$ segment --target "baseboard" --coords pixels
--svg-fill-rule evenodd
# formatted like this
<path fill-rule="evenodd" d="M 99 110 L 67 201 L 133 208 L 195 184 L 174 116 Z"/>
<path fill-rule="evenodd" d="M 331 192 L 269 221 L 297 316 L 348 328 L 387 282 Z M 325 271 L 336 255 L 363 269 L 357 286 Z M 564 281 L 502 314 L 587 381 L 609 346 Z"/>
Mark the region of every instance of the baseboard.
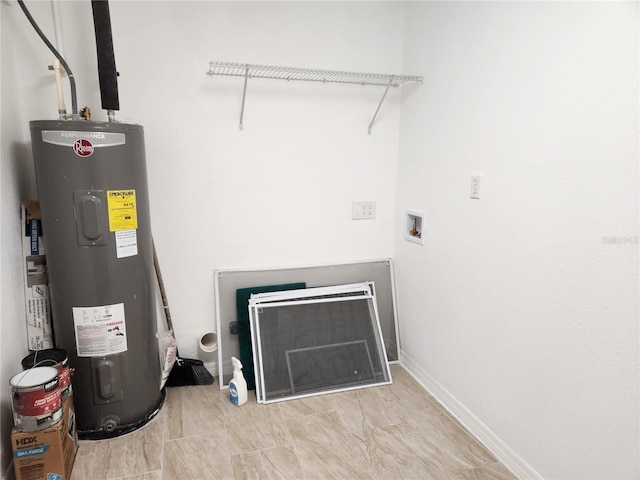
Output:
<path fill-rule="evenodd" d="M 203 362 L 208 371 L 215 377 L 219 376 L 218 375 L 218 363 L 219 362 L 216 361 L 212 362 Z"/>
<path fill-rule="evenodd" d="M 543 480 L 543 477 L 530 466 L 486 425 L 436 380 L 424 370 L 405 352 L 401 351 L 402 364 L 409 373 L 446 409 L 473 435 L 510 470 L 521 480 Z"/>

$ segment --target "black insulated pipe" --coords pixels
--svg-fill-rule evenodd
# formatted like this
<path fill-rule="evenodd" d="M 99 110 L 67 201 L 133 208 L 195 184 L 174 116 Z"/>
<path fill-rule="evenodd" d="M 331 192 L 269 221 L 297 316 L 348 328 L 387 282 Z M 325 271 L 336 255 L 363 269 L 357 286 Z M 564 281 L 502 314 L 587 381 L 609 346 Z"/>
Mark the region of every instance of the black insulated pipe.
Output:
<path fill-rule="evenodd" d="M 106 110 L 119 110 L 119 102 L 117 80 L 118 73 L 116 69 L 109 9 L 109 5 L 107 0 L 91 0 L 92 5 L 97 52 L 100 90 L 101 96 L 102 108 Z"/>

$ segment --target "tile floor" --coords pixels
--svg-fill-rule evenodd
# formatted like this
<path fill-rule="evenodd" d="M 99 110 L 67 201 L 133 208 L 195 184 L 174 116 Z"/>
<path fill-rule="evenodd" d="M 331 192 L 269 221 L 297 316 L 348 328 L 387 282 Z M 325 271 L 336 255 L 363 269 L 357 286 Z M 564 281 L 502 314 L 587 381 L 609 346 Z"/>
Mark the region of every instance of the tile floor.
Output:
<path fill-rule="evenodd" d="M 394 384 L 259 406 L 252 391 L 248 403 L 240 407 L 232 406 L 217 385 L 168 388 L 167 399 L 160 413 L 146 426 L 128 435 L 104 441 L 81 441 L 71 480 L 128 479 L 133 480 L 290 479 L 407 479 L 511 480 L 516 478 L 455 420 L 398 364 L 391 367 Z"/>

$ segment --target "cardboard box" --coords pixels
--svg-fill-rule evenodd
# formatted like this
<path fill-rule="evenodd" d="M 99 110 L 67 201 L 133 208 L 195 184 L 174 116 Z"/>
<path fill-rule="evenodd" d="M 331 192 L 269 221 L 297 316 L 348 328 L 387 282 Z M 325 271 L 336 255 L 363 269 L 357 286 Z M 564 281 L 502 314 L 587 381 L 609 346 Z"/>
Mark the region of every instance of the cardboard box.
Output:
<path fill-rule="evenodd" d="M 61 420 L 54 425 L 43 430 L 32 432 L 24 432 L 13 429 L 11 438 L 15 476 L 15 480 L 66 480 L 70 479 L 78 447 L 77 429 L 73 404 L 73 395 L 71 395 L 62 403 L 63 414 Z"/>
<path fill-rule="evenodd" d="M 38 201 L 22 201 L 22 246 L 24 261 L 25 307 L 28 343 L 27 348 L 32 351 L 45 349 L 54 347 L 49 297 L 45 250 L 42 234 L 42 229 L 39 205 Z"/>

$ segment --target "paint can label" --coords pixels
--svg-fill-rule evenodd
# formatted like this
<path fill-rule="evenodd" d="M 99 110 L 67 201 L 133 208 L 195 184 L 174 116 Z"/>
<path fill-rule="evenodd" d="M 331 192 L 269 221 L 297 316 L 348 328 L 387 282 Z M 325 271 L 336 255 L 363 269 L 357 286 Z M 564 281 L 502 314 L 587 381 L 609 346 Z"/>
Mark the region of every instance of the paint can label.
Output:
<path fill-rule="evenodd" d="M 29 391 L 22 391 L 15 389 L 13 396 L 14 411 L 21 416 L 35 417 L 49 414 L 61 408 L 61 396 L 58 379 L 56 378 L 55 382 L 51 382 L 42 388 Z M 55 388 L 51 389 L 51 384 L 55 384 Z"/>
<path fill-rule="evenodd" d="M 16 428 L 23 431 L 34 431 L 43 429 L 57 422 L 62 417 L 62 402 L 58 370 L 53 367 L 35 367 L 24 371 L 14 376 L 10 382 L 11 388 L 12 406 L 14 421 Z"/>

